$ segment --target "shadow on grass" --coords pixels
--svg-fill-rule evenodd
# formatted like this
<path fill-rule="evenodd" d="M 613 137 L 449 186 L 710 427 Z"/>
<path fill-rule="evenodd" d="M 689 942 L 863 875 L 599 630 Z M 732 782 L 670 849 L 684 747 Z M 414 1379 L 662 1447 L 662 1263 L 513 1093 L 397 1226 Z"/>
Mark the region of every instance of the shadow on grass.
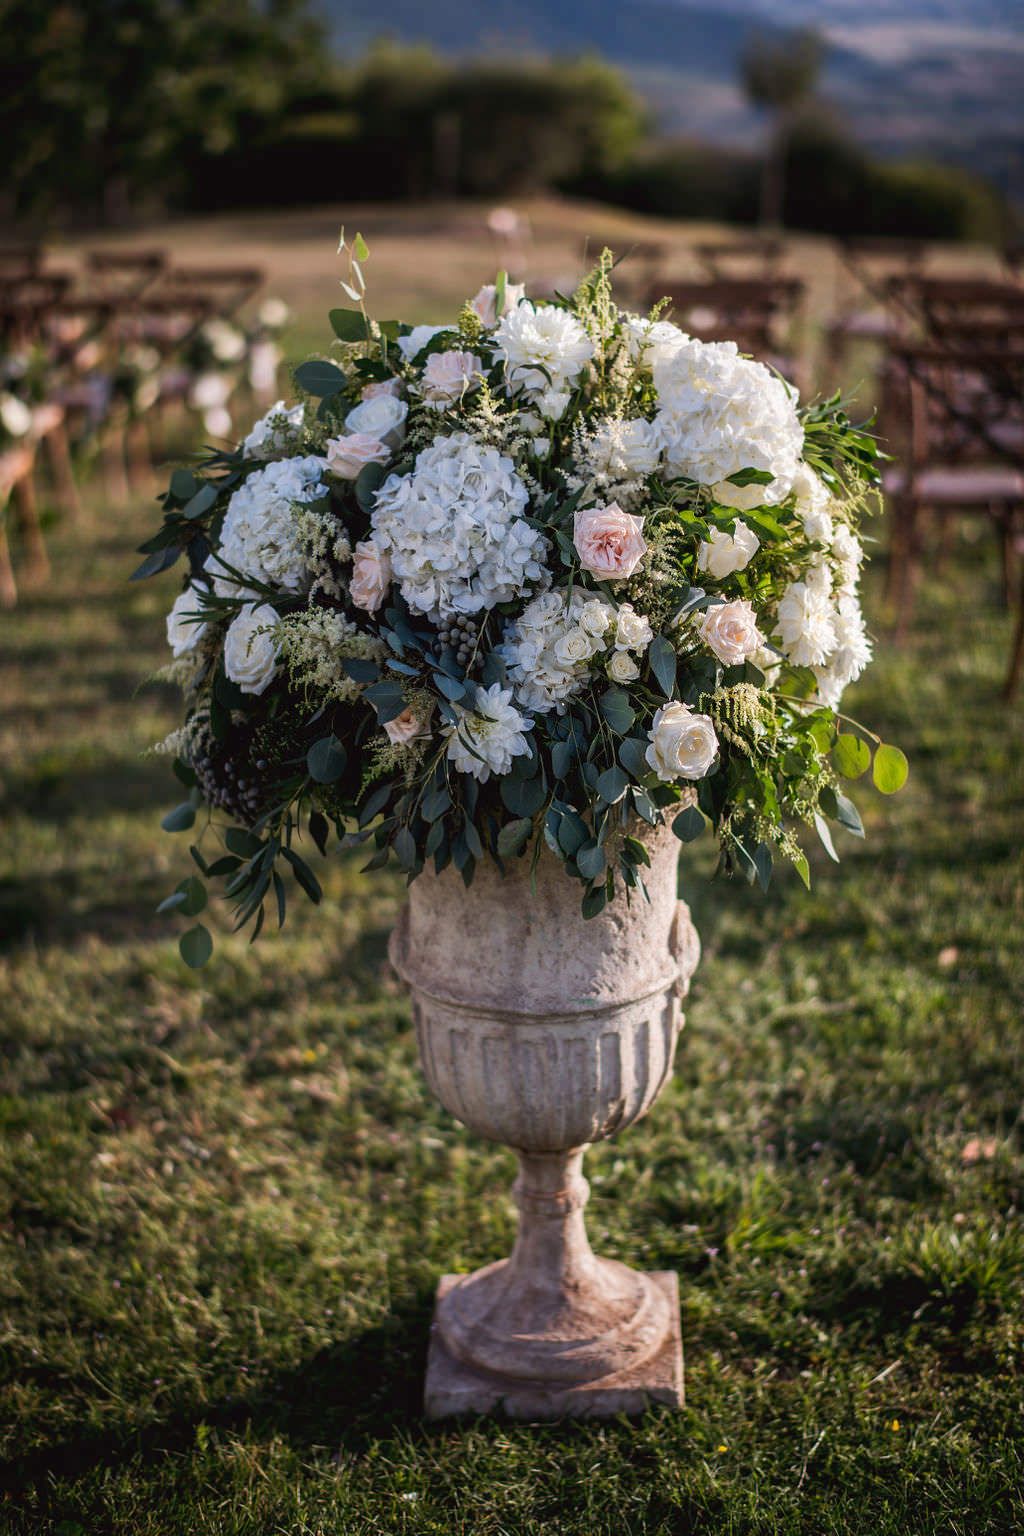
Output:
<path fill-rule="evenodd" d="M 396 1308 L 378 1325 L 322 1351 L 297 1366 L 269 1377 L 248 1397 L 232 1397 L 201 1405 L 187 1404 L 141 1429 L 127 1421 L 101 1433 L 86 1433 L 30 1451 L 0 1464 L 0 1490 L 20 1494 L 34 1486 L 43 1499 L 51 1497 L 50 1481 L 76 1479 L 99 1467 L 120 1465 L 130 1456 L 149 1460 L 193 1451 L 199 1429 L 239 1435 L 248 1431 L 261 1438 L 282 1437 L 301 1452 L 334 1448 L 354 1454 L 364 1453 L 374 1441 L 400 1433 L 424 1436 L 427 1432 L 422 1421 L 422 1393 L 433 1295 L 421 1294 Z"/>

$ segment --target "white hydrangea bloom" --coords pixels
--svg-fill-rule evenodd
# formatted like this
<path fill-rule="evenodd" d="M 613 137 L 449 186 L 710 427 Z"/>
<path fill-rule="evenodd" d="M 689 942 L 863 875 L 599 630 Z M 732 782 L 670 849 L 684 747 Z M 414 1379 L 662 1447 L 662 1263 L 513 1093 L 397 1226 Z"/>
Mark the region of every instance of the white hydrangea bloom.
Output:
<path fill-rule="evenodd" d="M 658 467 L 661 451 L 660 440 L 652 424 L 642 418 L 627 420 L 609 418 L 599 423 L 593 434 L 581 433 L 577 475 L 583 482 L 589 481 L 605 501 L 615 501 L 625 509 L 643 494 L 645 478 L 654 473 Z"/>
<path fill-rule="evenodd" d="M 435 620 L 457 614 L 472 614 L 523 595 L 544 576 L 545 539 L 525 522 L 529 493 L 516 474 L 513 461 L 494 448 L 482 446 L 465 432 L 438 438 L 418 456 L 411 474 L 389 476 L 377 493 L 371 520 L 375 544 L 390 556 L 393 573 L 409 606 Z"/>
<path fill-rule="evenodd" d="M 553 710 L 563 714 L 567 699 L 581 688 L 589 675 L 589 662 L 613 642 L 616 622 L 615 606 L 604 598 L 575 589 L 568 603 L 564 591 L 550 591 L 538 594 L 508 628 L 500 651 L 514 685 L 517 700 L 528 709 L 538 712 Z"/>
<path fill-rule="evenodd" d="M 279 400 L 256 422 L 242 443 L 242 453 L 247 458 L 266 459 L 286 448 L 304 426 L 304 405 L 300 403 L 290 408 L 286 407 L 283 400 Z"/>
<path fill-rule="evenodd" d="M 594 355 L 594 345 L 577 319 L 566 310 L 554 305 L 537 306 L 525 299 L 503 316 L 495 331 L 496 356 L 505 363 L 511 385 L 538 396 L 549 398 L 548 416 L 557 420 L 554 410 L 560 396 L 566 393 Z"/>
<path fill-rule="evenodd" d="M 800 463 L 804 436 L 797 412 L 797 394 L 764 365 L 741 356 L 733 342 L 705 343 L 689 338 L 654 362 L 653 374 L 660 407 L 655 419 L 668 471 L 713 488 L 721 503 L 743 510 L 764 504 L 778 504 L 789 494 Z M 739 487 L 727 483 L 729 477 L 748 467 L 768 472 L 774 476 L 770 484 Z"/>
<path fill-rule="evenodd" d="M 281 459 L 250 475 L 231 497 L 223 523 L 219 548 L 207 558 L 206 567 L 218 595 L 233 595 L 246 588 L 226 573 L 217 556 L 235 570 L 277 590 L 290 593 L 307 591 L 313 577 L 308 550 L 294 512 L 295 506 L 310 503 L 328 494 L 324 479 L 325 461 L 315 456 Z"/>
<path fill-rule="evenodd" d="M 528 753 L 530 749 L 525 733 L 531 730 L 534 722 L 512 705 L 512 689 L 502 689 L 498 682 L 487 689 L 478 686 L 473 711 L 460 710 L 457 723 L 447 728 L 448 741 L 447 756 L 458 771 L 470 774 L 481 782 L 486 782 L 493 773 L 500 776 L 509 773 L 514 758 Z"/>

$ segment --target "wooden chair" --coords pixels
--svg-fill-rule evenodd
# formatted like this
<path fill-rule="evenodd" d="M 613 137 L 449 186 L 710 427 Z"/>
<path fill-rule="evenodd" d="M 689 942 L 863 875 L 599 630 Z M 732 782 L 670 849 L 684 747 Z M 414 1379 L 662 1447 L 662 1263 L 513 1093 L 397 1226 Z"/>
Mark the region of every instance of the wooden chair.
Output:
<path fill-rule="evenodd" d="M 154 284 L 167 267 L 168 257 L 162 249 L 148 249 L 132 250 L 93 250 L 86 253 L 85 262 L 88 291 L 97 298 L 108 300 L 131 300 L 138 297 Z"/>
<path fill-rule="evenodd" d="M 979 346 L 989 350 L 998 350 L 1004 345 L 1015 345 L 1024 321 L 1024 288 L 1015 283 L 974 277 L 930 277 L 910 275 L 890 283 L 893 297 L 922 336 L 942 346 L 970 351 Z"/>
<path fill-rule="evenodd" d="M 753 234 L 746 238 L 715 242 L 701 242 L 692 247 L 696 258 L 712 281 L 741 278 L 771 281 L 779 278 L 786 253 L 785 241 L 776 236 Z"/>
<path fill-rule="evenodd" d="M 839 259 L 852 281 L 846 300 L 830 318 L 825 328 L 830 365 L 834 372 L 841 372 L 852 344 L 861 343 L 879 346 L 909 334 L 911 329 L 907 307 L 900 302 L 900 284 L 921 274 L 927 259 L 928 247 L 923 241 L 882 237 L 866 237 L 842 240 L 838 246 Z"/>
<path fill-rule="evenodd" d="M 653 305 L 666 296 L 670 299 L 675 319 L 683 329 L 705 341 L 734 340 L 740 349 L 775 368 L 789 379 L 798 372 L 798 361 L 789 349 L 793 326 L 804 292 L 804 284 L 794 277 L 769 280 L 724 279 L 710 282 L 672 282 L 666 287 L 655 286 L 648 291 L 648 303 Z"/>
<path fill-rule="evenodd" d="M 942 348 L 928 343 L 905 343 L 890 349 L 885 376 L 886 422 L 889 436 L 903 445 L 901 460 L 884 475 L 892 516 L 888 590 L 896 612 L 898 635 L 905 635 L 911 619 L 929 522 L 948 526 L 952 517 L 967 514 L 984 516 L 1000 538 L 1005 596 L 1019 610 L 1004 695 L 1011 698 L 1019 683 L 1024 652 L 1024 576 L 1020 556 L 1024 549 L 1024 346 L 986 351 Z"/>
<path fill-rule="evenodd" d="M 169 268 L 161 274 L 160 281 L 151 297 L 162 299 L 204 300 L 211 304 L 215 312 L 224 318 L 232 317 L 263 285 L 266 277 L 260 268 L 230 267 L 181 266 Z"/>

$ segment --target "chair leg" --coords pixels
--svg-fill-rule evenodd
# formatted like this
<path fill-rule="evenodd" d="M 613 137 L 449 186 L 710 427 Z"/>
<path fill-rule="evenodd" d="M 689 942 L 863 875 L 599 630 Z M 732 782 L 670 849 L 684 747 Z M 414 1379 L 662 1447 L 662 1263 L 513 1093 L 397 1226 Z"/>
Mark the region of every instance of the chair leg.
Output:
<path fill-rule="evenodd" d="M 45 438 L 49 464 L 59 505 L 71 521 L 79 521 L 83 512 L 75 477 L 66 427 L 62 421 Z"/>
<path fill-rule="evenodd" d="M 41 585 L 49 578 L 51 567 L 39 519 L 37 498 L 33 476 L 30 471 L 15 484 L 13 493 L 18 529 L 24 544 L 26 556 L 26 581 L 32 585 Z"/>
<path fill-rule="evenodd" d="M 1003 701 L 1010 702 L 1016 695 L 1024 668 L 1024 562 L 1021 562 L 1021 569 L 1017 599 L 1017 613 L 1009 665 L 1002 692 Z"/>
<path fill-rule="evenodd" d="M 125 439 L 124 426 L 120 421 L 109 423 L 105 432 L 102 447 L 104 478 L 106 494 L 115 505 L 124 505 L 131 499 L 126 470 Z"/>
<path fill-rule="evenodd" d="M 1000 516 L 997 508 L 992 512 L 998 521 L 1000 532 L 1003 600 L 1007 610 L 1012 609 L 1014 604 L 1017 555 L 1015 533 L 1012 518 L 1004 513 Z"/>
<path fill-rule="evenodd" d="M 5 512 L 0 510 L 0 607 L 10 609 L 16 606 L 18 598 L 17 586 L 11 559 Z"/>

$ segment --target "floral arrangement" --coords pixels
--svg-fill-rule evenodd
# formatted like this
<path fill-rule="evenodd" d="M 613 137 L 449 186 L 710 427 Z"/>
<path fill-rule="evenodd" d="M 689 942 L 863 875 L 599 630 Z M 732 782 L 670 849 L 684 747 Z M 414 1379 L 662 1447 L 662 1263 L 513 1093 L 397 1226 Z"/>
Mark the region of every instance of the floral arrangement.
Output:
<path fill-rule="evenodd" d="M 350 308 L 332 310 L 332 355 L 297 367 L 298 404 L 276 403 L 235 450 L 209 453 L 194 470 L 175 470 L 137 577 L 154 576 L 184 556 L 189 572 L 167 620 L 171 676 L 185 691 L 186 721 L 163 745 L 188 796 L 163 822 L 170 832 L 204 824 L 190 852 L 197 868 L 163 904 L 192 919 L 206 906 L 208 879 L 223 879 L 239 925 L 261 926 L 269 903 L 284 922 L 289 872 L 315 902 L 321 889 L 301 847 L 372 843 L 371 869 L 394 859 L 409 878 L 453 864 L 468 885 L 480 860 L 537 860 L 545 845 L 580 884 L 583 915 L 598 915 L 619 886 L 644 894 L 645 830 L 669 820 L 684 843 L 711 825 L 720 842 L 722 866 L 766 887 L 779 855 L 810 878 L 797 829 L 812 826 L 834 858 L 830 821 L 862 836 L 861 818 L 839 784 L 868 770 L 881 791 L 898 790 L 907 773 L 904 755 L 837 711 L 843 693 L 872 655 L 857 594 L 864 550 L 857 529 L 878 480 L 878 445 L 834 400 L 802 408 L 791 385 L 729 343 L 701 343 L 662 316 L 621 313 L 612 300 L 610 252 L 570 297 L 539 304 L 500 275 L 444 326 L 377 322 L 366 313 L 362 237 L 348 251 Z M 184 958 L 200 965 L 212 944 L 201 922 L 182 937 Z"/>

